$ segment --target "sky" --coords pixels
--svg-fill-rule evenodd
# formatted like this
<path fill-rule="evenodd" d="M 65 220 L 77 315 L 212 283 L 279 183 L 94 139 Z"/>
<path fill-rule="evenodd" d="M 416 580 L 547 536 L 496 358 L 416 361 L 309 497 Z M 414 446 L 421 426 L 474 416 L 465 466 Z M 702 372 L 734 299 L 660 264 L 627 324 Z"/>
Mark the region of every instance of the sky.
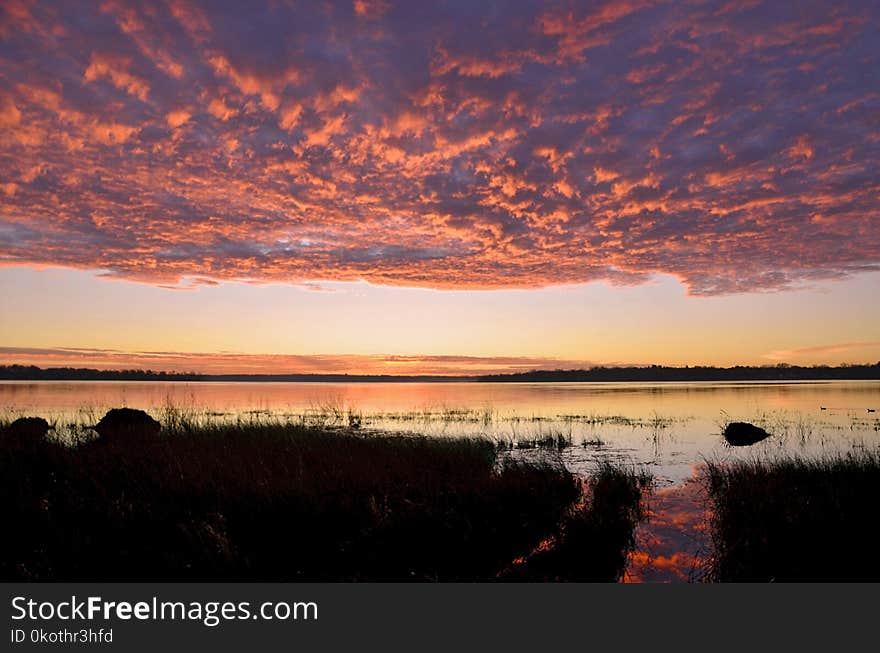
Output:
<path fill-rule="evenodd" d="M 39 2 L 3 0 L 0 17 L 0 363 L 232 372 L 476 373 L 613 364 L 835 364 L 880 361 L 880 6 L 869 1 L 787 3 L 754 1 L 460 2 Z"/>

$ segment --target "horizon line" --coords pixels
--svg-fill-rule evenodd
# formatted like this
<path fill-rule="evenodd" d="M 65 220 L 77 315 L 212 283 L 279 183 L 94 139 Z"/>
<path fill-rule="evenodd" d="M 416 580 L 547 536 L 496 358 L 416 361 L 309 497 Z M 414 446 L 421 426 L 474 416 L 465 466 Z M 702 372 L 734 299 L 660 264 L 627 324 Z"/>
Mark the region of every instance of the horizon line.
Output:
<path fill-rule="evenodd" d="M 739 381 L 846 380 L 850 378 L 840 372 L 856 372 L 855 380 L 880 380 L 880 361 L 873 363 L 852 363 L 801 365 L 782 363 L 763 365 L 737 365 L 731 366 L 693 365 L 673 366 L 652 364 L 619 366 L 600 365 L 578 369 L 537 369 L 525 371 L 484 374 L 370 374 L 345 372 L 325 373 L 280 372 L 274 373 L 203 373 L 130 368 L 104 369 L 80 367 L 42 367 L 34 365 L 0 364 L 0 381 L 178 381 L 209 382 L 213 381 L 290 382 L 303 381 L 326 382 L 346 381 L 350 382 L 477 381 L 494 380 L 571 381 Z"/>

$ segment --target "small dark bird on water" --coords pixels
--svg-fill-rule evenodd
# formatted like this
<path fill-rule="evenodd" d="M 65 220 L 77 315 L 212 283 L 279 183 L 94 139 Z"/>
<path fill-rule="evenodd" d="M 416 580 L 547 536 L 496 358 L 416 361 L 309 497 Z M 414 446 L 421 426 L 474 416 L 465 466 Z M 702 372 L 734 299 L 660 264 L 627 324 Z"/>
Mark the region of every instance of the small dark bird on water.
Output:
<path fill-rule="evenodd" d="M 828 409 L 824 406 L 820 406 L 820 410 L 824 411 Z"/>
<path fill-rule="evenodd" d="M 872 413 L 876 412 L 876 409 L 870 408 L 868 408 L 867 411 L 868 413 Z"/>

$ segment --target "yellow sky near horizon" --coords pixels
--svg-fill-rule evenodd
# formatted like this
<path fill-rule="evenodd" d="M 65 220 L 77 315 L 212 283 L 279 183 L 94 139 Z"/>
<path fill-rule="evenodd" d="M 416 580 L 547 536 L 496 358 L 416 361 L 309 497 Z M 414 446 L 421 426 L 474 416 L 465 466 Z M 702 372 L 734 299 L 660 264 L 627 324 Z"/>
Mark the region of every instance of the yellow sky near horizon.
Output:
<path fill-rule="evenodd" d="M 378 286 L 362 283 L 325 283 L 318 286 L 228 283 L 189 290 L 171 290 L 147 284 L 101 278 L 94 273 L 56 268 L 0 267 L 0 288 L 5 304 L 0 316 L 0 358 L 4 363 L 211 372 L 334 372 L 404 374 L 461 374 L 583 367 L 598 364 L 730 365 L 863 363 L 880 361 L 880 307 L 869 297 L 880 281 L 877 273 L 775 293 L 692 297 L 674 277 L 658 276 L 645 285 L 619 286 L 597 283 L 524 290 L 450 291 Z"/>

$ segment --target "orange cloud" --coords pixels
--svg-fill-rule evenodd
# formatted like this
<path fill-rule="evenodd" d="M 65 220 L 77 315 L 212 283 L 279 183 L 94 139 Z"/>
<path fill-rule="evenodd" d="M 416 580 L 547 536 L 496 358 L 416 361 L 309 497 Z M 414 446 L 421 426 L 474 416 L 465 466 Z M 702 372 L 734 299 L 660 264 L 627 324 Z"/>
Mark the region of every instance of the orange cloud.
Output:
<path fill-rule="evenodd" d="M 166 117 L 166 122 L 170 128 L 175 129 L 183 125 L 191 118 L 191 114 L 185 110 L 175 110 L 168 113 Z"/>
<path fill-rule="evenodd" d="M 190 278 L 251 281 L 367 280 L 373 283 L 444 288 L 516 288 L 580 282 L 641 283 L 657 272 L 678 276 L 693 295 L 771 291 L 880 268 L 880 233 L 876 228 L 880 134 L 876 122 L 880 90 L 871 84 L 877 7 L 859 0 L 782 15 L 771 4 L 611 2 L 573 8 L 567 3 L 528 3 L 501 15 L 486 7 L 417 9 L 413 3 L 343 2 L 292 10 L 276 3 L 219 6 L 199 2 L 145 4 L 110 0 L 89 10 L 53 1 L 32 5 L 3 3 L 0 73 L 7 82 L 0 98 L 0 264 L 60 265 L 173 287 Z"/>
<path fill-rule="evenodd" d="M 875 350 L 880 349 L 880 341 L 862 341 L 858 342 L 853 342 L 814 346 L 783 350 L 775 350 L 763 355 L 763 358 L 780 361 L 818 354 L 826 354 L 843 352 L 855 349 L 870 350 Z"/>
<path fill-rule="evenodd" d="M 84 73 L 83 77 L 88 83 L 99 79 L 106 78 L 116 87 L 146 102 L 150 88 L 147 82 L 128 72 L 129 63 L 126 59 L 97 53 L 93 53 L 89 64 Z"/>

